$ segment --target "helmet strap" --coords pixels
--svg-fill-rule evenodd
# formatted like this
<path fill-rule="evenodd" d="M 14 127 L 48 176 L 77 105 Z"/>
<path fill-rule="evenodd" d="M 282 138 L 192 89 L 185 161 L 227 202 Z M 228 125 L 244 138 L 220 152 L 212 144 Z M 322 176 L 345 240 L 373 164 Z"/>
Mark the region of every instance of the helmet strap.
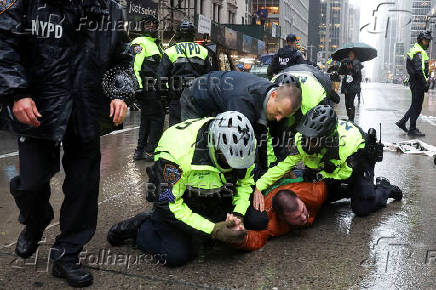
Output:
<path fill-rule="evenodd" d="M 216 150 L 212 140 L 214 140 L 213 139 L 210 133 L 209 134 L 208 138 L 209 156 L 210 158 L 215 167 L 221 172 L 223 172 L 223 173 L 232 171 L 232 168 L 229 168 L 225 169 L 221 167 L 216 157 Z"/>

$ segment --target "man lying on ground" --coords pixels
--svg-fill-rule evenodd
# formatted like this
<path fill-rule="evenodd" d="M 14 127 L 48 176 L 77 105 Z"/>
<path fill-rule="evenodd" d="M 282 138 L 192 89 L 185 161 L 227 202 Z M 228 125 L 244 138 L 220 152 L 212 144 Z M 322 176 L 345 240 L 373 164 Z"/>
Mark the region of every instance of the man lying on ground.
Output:
<path fill-rule="evenodd" d="M 308 227 L 312 225 L 319 210 L 327 198 L 327 189 L 324 182 L 319 182 L 315 183 L 309 182 L 303 182 L 302 178 L 296 179 L 287 179 L 277 185 L 272 187 L 266 195 L 264 199 L 264 207 L 269 219 L 268 225 L 266 229 L 261 231 L 249 230 L 242 243 L 234 245 L 238 248 L 252 251 L 263 247 L 270 238 L 287 234 L 292 228 Z"/>

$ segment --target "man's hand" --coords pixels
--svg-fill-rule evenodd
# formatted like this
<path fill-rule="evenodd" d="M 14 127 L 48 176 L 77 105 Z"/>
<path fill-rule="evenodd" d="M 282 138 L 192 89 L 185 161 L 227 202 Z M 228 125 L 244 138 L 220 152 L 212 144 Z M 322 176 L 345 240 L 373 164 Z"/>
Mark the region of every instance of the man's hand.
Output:
<path fill-rule="evenodd" d="M 260 190 L 259 190 L 256 188 L 254 192 L 253 205 L 255 209 L 261 212 L 262 212 L 265 210 L 264 207 L 264 197 Z"/>
<path fill-rule="evenodd" d="M 227 227 L 232 230 L 242 230 L 246 229 L 244 227 L 243 220 L 240 218 L 232 214 L 227 213 L 227 217 L 226 221 L 227 223 Z"/>
<path fill-rule="evenodd" d="M 211 235 L 213 239 L 219 240 L 226 243 L 239 243 L 243 242 L 246 235 L 247 235 L 247 231 L 245 230 L 233 230 L 228 227 L 232 225 L 233 224 L 227 221 L 223 221 L 215 224 L 215 226 L 212 231 Z"/>
<path fill-rule="evenodd" d="M 14 102 L 13 109 L 13 113 L 16 119 L 20 122 L 29 125 L 33 127 L 39 127 L 40 123 L 37 118 L 41 118 L 42 116 L 38 111 L 35 102 L 31 99 L 33 98 L 27 97 L 29 98 L 24 98 Z"/>
<path fill-rule="evenodd" d="M 122 100 L 118 99 L 115 99 L 111 101 L 110 106 L 110 117 L 113 118 L 113 123 L 117 126 L 123 123 L 126 116 L 127 111 L 127 107 L 126 103 Z"/>

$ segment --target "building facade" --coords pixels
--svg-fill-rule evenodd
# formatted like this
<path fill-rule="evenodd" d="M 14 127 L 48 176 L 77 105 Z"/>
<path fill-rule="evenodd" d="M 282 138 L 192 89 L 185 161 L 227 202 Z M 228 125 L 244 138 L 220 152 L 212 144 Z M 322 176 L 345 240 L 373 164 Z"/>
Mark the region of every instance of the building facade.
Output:
<path fill-rule="evenodd" d="M 269 52 L 275 52 L 285 44 L 285 39 L 288 34 L 293 33 L 300 37 L 300 44 L 306 48 L 308 41 L 309 1 L 310 0 L 253 0 L 253 11 L 256 16 L 254 23 L 260 25 L 264 25 L 266 31 L 271 31 L 273 26 L 280 26 L 280 34 L 278 39 L 271 39 L 267 46 Z M 268 15 L 264 20 L 262 17 L 263 15 Z"/>
<path fill-rule="evenodd" d="M 308 37 L 307 56 L 310 61 L 317 62 L 317 57 L 319 49 L 320 39 L 320 35 L 319 31 L 320 27 L 321 3 L 320 0 L 311 0 L 309 7 L 309 18 Z"/>
<path fill-rule="evenodd" d="M 351 30 L 354 32 L 350 32 L 349 25 L 349 21 L 350 17 L 349 12 L 349 5 L 348 0 L 321 0 L 320 5 L 320 14 L 318 56 L 318 63 L 324 64 L 333 53 L 345 43 L 351 41 L 350 36 L 356 32 L 354 28 Z M 355 21 L 354 24 L 359 25 Z"/>
<path fill-rule="evenodd" d="M 211 20 L 213 22 L 221 24 L 250 24 L 252 14 L 252 0 L 162 0 L 160 3 L 160 18 L 164 20 L 162 30 L 169 31 L 175 29 L 182 19 L 188 19 L 194 22 L 198 14 L 200 14 Z"/>
<path fill-rule="evenodd" d="M 417 36 L 421 31 L 425 31 L 427 28 L 427 17 L 431 12 L 432 4 L 432 0 L 411 0 L 412 7 L 411 8 L 412 14 L 413 20 L 412 18 L 411 32 L 410 36 L 409 45 L 412 46 L 416 41 Z"/>

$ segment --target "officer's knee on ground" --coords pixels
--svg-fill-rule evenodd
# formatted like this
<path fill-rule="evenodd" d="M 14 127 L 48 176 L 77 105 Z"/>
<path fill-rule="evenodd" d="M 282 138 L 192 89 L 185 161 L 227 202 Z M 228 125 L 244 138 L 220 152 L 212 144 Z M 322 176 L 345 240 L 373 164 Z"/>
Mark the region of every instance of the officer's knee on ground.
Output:
<path fill-rule="evenodd" d="M 351 206 L 353 212 L 356 216 L 363 217 L 368 215 L 372 212 L 372 208 L 368 202 L 364 200 L 360 200 L 355 202 L 354 203 L 352 199 Z"/>
<path fill-rule="evenodd" d="M 165 265 L 169 267 L 177 267 L 182 266 L 188 263 L 192 258 L 192 256 L 189 250 L 180 248 L 176 251 L 174 251 L 168 252 L 164 254 L 165 258 Z"/>

